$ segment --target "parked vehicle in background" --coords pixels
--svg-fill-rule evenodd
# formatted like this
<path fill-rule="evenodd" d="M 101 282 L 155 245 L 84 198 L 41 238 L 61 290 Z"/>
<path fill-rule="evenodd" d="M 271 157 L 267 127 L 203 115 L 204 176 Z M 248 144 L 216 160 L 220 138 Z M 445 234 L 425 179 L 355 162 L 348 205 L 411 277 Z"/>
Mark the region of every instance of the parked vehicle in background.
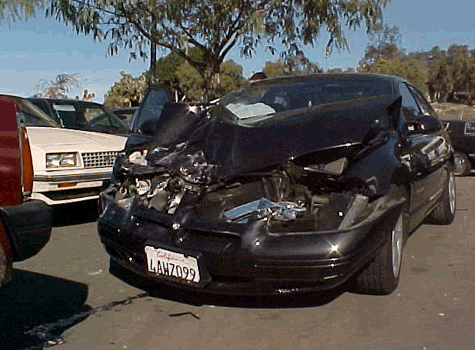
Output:
<path fill-rule="evenodd" d="M 451 141 L 435 112 L 417 89 L 398 77 L 363 74 L 319 74 L 268 79 L 246 84 L 212 104 L 195 107 L 174 103 L 163 90 L 153 89 L 149 91 L 133 124 L 133 129 L 125 150 L 117 159 L 110 186 L 101 193 L 103 212 L 98 221 L 98 230 L 101 240 L 111 257 L 111 272 L 133 272 L 135 278 L 209 292 L 235 294 L 277 294 L 334 288 L 350 281 L 361 292 L 372 294 L 388 294 L 395 290 L 399 282 L 404 245 L 409 234 L 427 219 L 434 224 L 449 224 L 454 220 L 456 195 Z"/>
<path fill-rule="evenodd" d="M 50 99 L 48 98 L 27 98 L 31 102 L 53 118 L 59 124 L 63 127 L 71 129 L 100 132 L 126 136 L 128 133 L 128 126 L 121 121 L 116 115 L 107 111 L 103 105 L 99 103 L 79 100 Z"/>
<path fill-rule="evenodd" d="M 444 120 L 444 124 L 448 134 L 450 135 L 455 152 L 455 162 L 454 173 L 458 176 L 464 176 L 469 174 L 475 165 L 475 120 Z"/>
<path fill-rule="evenodd" d="M 33 187 L 31 197 L 42 201 L 49 205 L 63 204 L 93 199 L 97 199 L 104 181 L 110 178 L 117 153 L 124 148 L 126 137 L 107 133 L 64 128 L 57 121 L 37 107 L 28 99 L 15 96 L 7 96 L 15 101 L 20 110 L 21 122 L 28 132 L 33 162 Z M 91 121 L 101 115 L 91 116 Z"/>
<path fill-rule="evenodd" d="M 134 116 L 138 110 L 140 108 L 138 107 L 129 107 L 125 108 L 113 109 L 111 111 L 125 124 L 127 125 L 129 129 L 131 128 L 133 121 Z"/>
<path fill-rule="evenodd" d="M 22 115 L 17 103 L 11 98 L 0 96 L 0 189 L 0 287 L 9 280 L 11 274 L 13 262 L 24 260 L 38 253 L 49 240 L 51 232 L 51 208 L 40 201 L 31 199 L 33 184 L 33 165 L 29 139 L 27 131 L 20 122 Z"/>

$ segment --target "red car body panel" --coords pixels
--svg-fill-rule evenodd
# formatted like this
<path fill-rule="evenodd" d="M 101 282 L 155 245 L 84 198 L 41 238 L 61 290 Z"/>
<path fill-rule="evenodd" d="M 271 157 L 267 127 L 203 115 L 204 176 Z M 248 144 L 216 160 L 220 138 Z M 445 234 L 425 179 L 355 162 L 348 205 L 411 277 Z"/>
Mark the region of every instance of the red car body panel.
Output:
<path fill-rule="evenodd" d="M 21 181 L 22 175 L 20 151 L 20 139 L 19 128 L 17 120 L 17 115 L 18 109 L 16 103 L 11 99 L 0 97 L 0 114 L 1 118 L 0 139 L 0 205 L 19 205 L 22 201 L 22 185 Z"/>
<path fill-rule="evenodd" d="M 32 189 L 33 172 L 31 152 L 26 129 L 20 125 L 19 108 L 14 100 L 4 97 L 0 97 L 0 226 L 0 286 L 10 278 L 13 261 L 22 261 L 38 253 L 48 241 L 51 234 L 52 220 L 51 209 L 41 201 L 28 199 Z"/>

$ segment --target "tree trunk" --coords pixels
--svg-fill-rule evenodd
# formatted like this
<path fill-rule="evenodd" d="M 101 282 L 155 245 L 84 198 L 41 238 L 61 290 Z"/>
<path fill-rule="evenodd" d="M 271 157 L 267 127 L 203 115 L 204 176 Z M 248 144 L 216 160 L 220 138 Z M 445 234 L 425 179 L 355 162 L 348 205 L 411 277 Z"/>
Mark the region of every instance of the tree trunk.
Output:
<path fill-rule="evenodd" d="M 150 72 L 149 82 L 149 86 L 155 84 L 156 84 L 156 44 L 153 42 L 151 42 L 150 62 L 149 72 Z"/>

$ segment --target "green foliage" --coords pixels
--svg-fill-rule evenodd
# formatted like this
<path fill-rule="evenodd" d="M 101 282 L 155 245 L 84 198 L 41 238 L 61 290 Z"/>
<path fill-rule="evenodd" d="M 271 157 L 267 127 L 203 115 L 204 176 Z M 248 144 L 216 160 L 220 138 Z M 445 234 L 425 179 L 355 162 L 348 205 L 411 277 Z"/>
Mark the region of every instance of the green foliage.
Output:
<path fill-rule="evenodd" d="M 172 90 L 175 94 L 177 100 L 192 102 L 204 101 L 205 97 L 205 92 L 206 90 L 204 81 L 202 77 L 195 68 L 191 66 L 188 62 L 183 62 L 178 68 L 175 73 L 174 81 L 177 83 L 177 88 Z M 221 73 L 219 77 L 219 87 L 211 98 L 217 98 L 226 94 L 237 88 L 239 86 L 245 81 L 242 75 L 243 70 L 242 66 L 238 65 L 231 60 L 228 60 L 221 65 Z"/>
<path fill-rule="evenodd" d="M 359 63 L 358 71 L 399 76 L 411 83 L 423 92 L 427 92 L 427 69 L 424 55 L 415 53 L 408 55 L 405 54 L 404 50 L 400 48 L 401 36 L 399 29 L 396 25 L 392 26 L 385 25 L 376 27 L 371 33 L 369 37 L 370 41 L 365 51 L 365 56 Z"/>
<path fill-rule="evenodd" d="M 364 57 L 359 64 L 361 69 L 365 69 L 378 63 L 378 61 L 382 59 L 387 60 L 401 60 L 404 56 L 404 51 L 400 49 L 401 39 L 401 35 L 398 27 L 395 25 L 391 27 L 387 25 L 378 25 L 369 33 L 369 43 L 365 51 Z"/>
<path fill-rule="evenodd" d="M 267 61 L 264 66 L 263 71 L 266 75 L 266 76 L 270 78 L 275 77 L 284 76 L 288 75 L 288 66 L 283 62 L 279 60 L 279 61 L 275 62 Z"/>
<path fill-rule="evenodd" d="M 66 74 L 65 73 L 57 75 L 55 79 L 51 81 L 41 80 L 37 82 L 34 89 L 37 92 L 33 95 L 36 97 L 59 98 L 69 98 L 68 94 L 71 90 L 75 88 L 79 88 L 79 80 L 75 74 Z"/>
<path fill-rule="evenodd" d="M 21 20 L 26 20 L 31 17 L 35 17 L 36 9 L 43 7 L 45 1 L 41 0 L 0 0 L 0 24 L 6 20 L 8 22 L 13 22 Z"/>
<path fill-rule="evenodd" d="M 182 57 L 174 52 L 172 52 L 156 61 L 156 77 L 159 83 L 164 85 L 172 90 L 177 101 L 186 101 L 193 102 L 202 101 L 205 97 L 207 90 L 202 76 L 195 67 L 194 67 Z M 242 75 L 243 70 L 242 66 L 238 65 L 231 60 L 228 60 L 220 65 L 219 85 L 214 92 L 213 98 L 221 96 L 231 91 L 243 83 L 244 79 Z M 206 63 L 205 56 L 203 51 L 197 47 L 193 47 L 188 50 L 188 55 L 198 62 Z"/>
<path fill-rule="evenodd" d="M 432 100 L 455 102 L 462 102 L 472 104 L 475 98 L 475 50 L 469 50 L 467 46 L 461 45 L 451 45 L 447 51 L 441 51 L 438 47 L 434 47 L 430 52 L 429 67 L 429 92 Z"/>
<path fill-rule="evenodd" d="M 398 76 L 406 80 L 415 86 L 423 92 L 427 92 L 426 77 L 423 71 L 421 62 L 414 59 L 408 60 L 391 60 L 381 59 L 375 64 L 377 65 L 372 66 L 370 72 L 374 73 L 381 74 L 393 75 Z"/>
<path fill-rule="evenodd" d="M 215 0 L 201 1 L 179 0 L 159 0 L 155 1 L 141 0 L 53 0 L 52 5 L 46 14 L 73 26 L 77 33 L 91 34 L 96 39 L 110 41 L 109 53 L 114 54 L 120 49 L 131 50 L 132 57 L 146 57 L 146 47 L 152 43 L 169 50 L 179 56 L 196 69 L 203 79 L 206 96 L 221 91 L 219 74 L 223 63 L 230 50 L 235 47 L 240 47 L 243 55 L 250 58 L 261 44 L 266 44 L 271 51 L 276 52 L 274 45 L 277 40 L 286 47 L 287 53 L 295 54 L 299 51 L 298 44 L 315 44 L 321 31 L 326 30 L 331 36 L 326 45 L 344 49 L 348 47 L 343 32 L 344 28 L 352 30 L 364 25 L 368 31 L 382 21 L 382 8 L 391 0 L 356 0 L 336 1 L 320 0 L 316 1 L 294 0 Z M 196 59 L 190 55 L 189 47 L 199 48 L 203 54 L 202 59 Z"/>
<path fill-rule="evenodd" d="M 113 108 L 134 107 L 139 105 L 143 99 L 147 88 L 147 81 L 145 75 L 134 78 L 133 76 L 120 71 L 121 79 L 113 85 L 111 89 L 107 92 L 104 105 L 108 108 L 113 109 Z"/>
<path fill-rule="evenodd" d="M 276 62 L 272 62 L 270 61 L 266 62 L 263 71 L 269 78 L 273 77 L 295 75 L 312 74 L 321 72 L 321 71 L 316 63 L 312 63 L 303 53 L 304 52 L 300 51 L 295 55 L 290 55 L 285 58 L 285 61 L 280 60 Z"/>
<path fill-rule="evenodd" d="M 216 97 L 222 96 L 234 90 L 244 83 L 246 81 L 243 77 L 243 67 L 237 64 L 232 60 L 227 60 L 221 65 L 220 84 L 220 91 L 219 89 Z"/>

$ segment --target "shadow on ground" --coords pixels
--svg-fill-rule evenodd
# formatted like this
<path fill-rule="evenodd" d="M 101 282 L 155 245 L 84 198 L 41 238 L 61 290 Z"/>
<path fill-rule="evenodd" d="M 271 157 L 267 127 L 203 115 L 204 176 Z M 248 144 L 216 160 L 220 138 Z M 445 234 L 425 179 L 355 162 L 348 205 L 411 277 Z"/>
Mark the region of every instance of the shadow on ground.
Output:
<path fill-rule="evenodd" d="M 0 291 L 0 349 L 10 350 L 25 349 L 41 349 L 61 342 L 60 335 L 67 329 L 84 320 L 89 314 L 90 307 L 84 305 L 88 295 L 88 287 L 84 284 L 51 276 L 15 269 L 10 283 L 6 284 Z"/>
<path fill-rule="evenodd" d="M 80 224 L 96 221 L 98 217 L 98 205 L 97 200 L 91 200 L 82 202 L 69 204 L 57 205 L 53 207 L 53 226 L 57 227 Z"/>
<path fill-rule="evenodd" d="M 110 270 L 111 273 L 126 283 L 148 292 L 150 296 L 158 298 L 187 304 L 195 306 L 210 305 L 229 307 L 254 308 L 291 308 L 314 307 L 322 306 L 331 302 L 336 299 L 345 292 L 349 291 L 348 287 L 335 288 L 330 291 L 318 292 L 292 293 L 268 296 L 249 296 L 219 295 L 200 292 L 153 282 L 146 281 L 141 277 L 127 271 L 115 264 L 112 264 Z"/>

